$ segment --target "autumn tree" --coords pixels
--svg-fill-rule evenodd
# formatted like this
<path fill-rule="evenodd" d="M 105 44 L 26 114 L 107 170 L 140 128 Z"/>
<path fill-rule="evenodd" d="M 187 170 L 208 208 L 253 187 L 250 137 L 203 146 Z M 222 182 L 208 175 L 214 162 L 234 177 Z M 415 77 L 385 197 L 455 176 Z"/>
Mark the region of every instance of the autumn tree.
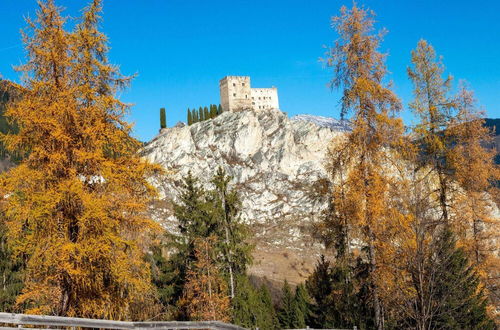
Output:
<path fill-rule="evenodd" d="M 400 101 L 384 82 L 386 74 L 385 55 L 378 51 L 383 33 L 374 33 L 374 15 L 372 11 L 354 6 L 350 9 L 342 7 L 340 16 L 334 17 L 331 21 L 339 36 L 334 46 L 327 51 L 326 66 L 333 68 L 332 88 L 342 88 L 341 117 L 351 114 L 352 130 L 345 139 L 332 148 L 330 156 L 330 169 L 332 178 L 337 186 L 334 191 L 334 211 L 325 223 L 326 227 L 334 227 L 342 237 L 345 262 L 352 264 L 350 249 L 354 240 L 361 243 L 364 255 L 369 265 L 368 271 L 369 295 L 367 304 L 372 306 L 376 329 L 384 328 L 384 316 L 380 288 L 384 281 L 381 273 L 384 269 L 381 265 L 391 259 L 384 245 L 390 242 L 392 211 L 387 196 L 390 179 L 388 172 L 388 151 L 393 143 L 399 140 L 402 133 L 402 124 L 400 119 L 393 118 L 391 114 L 401 109 Z"/>
<path fill-rule="evenodd" d="M 440 59 L 437 59 L 433 47 L 424 40 L 420 40 L 416 48 L 411 55 L 412 67 L 408 68 L 408 74 L 414 86 L 414 101 L 410 104 L 410 108 L 420 119 L 414 130 L 415 138 L 419 140 L 421 144 L 420 149 L 422 150 L 419 160 L 422 165 L 430 166 L 437 176 L 439 186 L 437 191 L 441 220 L 446 223 L 450 222 L 449 207 L 449 201 L 451 193 L 451 183 L 449 174 L 450 170 L 449 165 L 446 161 L 448 148 L 451 143 L 448 136 L 445 132 L 449 126 L 454 104 L 449 95 L 452 80 L 451 76 L 443 77 L 444 67 Z"/>
<path fill-rule="evenodd" d="M 40 1 L 36 21 L 28 20 L 29 30 L 23 34 L 27 55 L 27 63 L 18 68 L 23 73 L 25 92 L 22 98 L 7 109 L 6 116 L 19 125 L 19 133 L 2 136 L 7 150 L 29 152 L 29 157 L 2 176 L 2 210 L 5 214 L 9 240 L 17 256 L 23 256 L 27 259 L 23 290 L 17 301 L 19 305 L 27 305 L 26 312 L 70 316 L 119 319 L 140 318 L 142 315 L 131 315 L 135 305 L 142 304 L 142 311 L 146 313 L 153 297 L 149 268 L 144 259 L 148 234 L 158 228 L 147 215 L 147 206 L 156 192 L 146 180 L 157 168 L 140 159 L 136 152 L 140 144 L 130 136 L 131 125 L 125 121 L 124 117 L 129 107 L 115 97 L 116 92 L 129 83 L 130 77 L 121 77 L 117 68 L 107 62 L 107 38 L 98 29 L 100 20 L 101 0 L 95 0 L 87 7 L 73 32 L 67 32 L 64 25 L 65 21 L 53 0 Z"/>
<path fill-rule="evenodd" d="M 214 253 L 214 246 L 217 238 L 212 237 L 203 239 L 200 238 L 195 241 L 195 261 L 189 268 L 187 272 L 187 276 L 182 299 L 180 305 L 186 305 L 188 317 L 193 320 L 205 320 L 230 321 L 230 301 L 227 292 L 227 286 L 219 271 Z"/>
<path fill-rule="evenodd" d="M 453 170 L 453 179 L 460 187 L 454 194 L 453 206 L 456 210 L 456 229 L 469 255 L 470 260 L 475 264 L 484 283 L 491 292 L 491 297 L 500 304 L 500 283 L 496 272 L 500 267 L 500 259 L 498 255 L 498 242 L 500 238 L 500 219 L 495 213 L 499 192 L 498 188 L 495 184 L 500 178 L 500 170 L 495 163 L 496 149 L 492 148 L 494 136 L 490 128 L 486 127 L 484 117 L 484 112 L 478 110 L 474 93 L 470 90 L 465 82 L 461 82 L 454 100 L 457 113 L 452 119 L 451 124 L 446 133 L 453 141 L 447 161 Z"/>
<path fill-rule="evenodd" d="M 495 214 L 495 202 L 498 198 L 498 189 L 493 185 L 499 179 L 499 170 L 494 160 L 497 151 L 487 148 L 492 140 L 492 132 L 484 126 L 483 113 L 477 109 L 473 94 L 464 83 L 460 85 L 456 96 L 450 95 L 451 77 L 443 78 L 444 66 L 431 45 L 422 39 L 412 53 L 412 66 L 407 70 L 414 86 L 414 100 L 410 106 L 420 120 L 413 131 L 414 138 L 418 141 L 419 153 L 417 161 L 421 168 L 436 179 L 436 188 L 431 192 L 430 205 L 437 205 L 436 211 L 439 215 L 439 221 L 449 226 L 458 234 L 459 242 L 463 244 L 470 258 L 475 264 L 482 280 L 494 298 L 498 289 L 497 269 L 500 265 L 499 259 L 495 251 L 497 247 L 499 219 Z"/>

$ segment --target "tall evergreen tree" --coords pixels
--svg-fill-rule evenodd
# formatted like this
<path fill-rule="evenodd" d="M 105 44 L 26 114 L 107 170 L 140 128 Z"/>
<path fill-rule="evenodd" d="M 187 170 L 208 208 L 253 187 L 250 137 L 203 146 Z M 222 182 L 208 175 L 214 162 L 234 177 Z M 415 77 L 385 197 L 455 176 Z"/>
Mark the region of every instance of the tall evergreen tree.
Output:
<path fill-rule="evenodd" d="M 232 302 L 233 317 L 231 322 L 244 327 L 254 329 L 279 329 L 279 325 L 269 292 L 264 285 L 259 289 L 257 290 L 253 287 L 246 275 L 239 275 L 236 280 L 237 285 L 236 294 Z"/>
<path fill-rule="evenodd" d="M 290 329 L 295 328 L 299 318 L 303 318 L 298 307 L 290 286 L 286 280 L 283 284 L 280 303 L 280 307 L 278 311 L 278 316 L 281 327 L 285 329 Z"/>
<path fill-rule="evenodd" d="M 2 219 L 0 221 L 0 310 L 4 312 L 15 312 L 16 310 L 15 304 L 17 296 L 20 294 L 23 286 L 22 275 L 23 263 L 17 258 L 15 258 L 14 253 L 8 245 L 7 238 L 7 229 Z"/>
<path fill-rule="evenodd" d="M 215 118 L 217 115 L 217 109 L 216 105 L 211 104 L 210 107 L 210 118 Z"/>
<path fill-rule="evenodd" d="M 223 111 L 221 106 L 219 103 L 217 110 L 217 115 L 223 114 L 222 113 Z"/>
<path fill-rule="evenodd" d="M 437 238 L 433 247 L 435 253 L 426 265 L 428 278 L 427 294 L 430 306 L 434 306 L 426 327 L 426 328 L 449 329 L 495 329 L 495 324 L 488 316 L 486 311 L 487 301 L 480 284 L 480 279 L 467 259 L 464 249 L 456 247 L 456 240 L 451 230 L 445 228 Z"/>
<path fill-rule="evenodd" d="M 161 108 L 160 111 L 160 128 L 166 128 L 166 113 L 165 108 Z"/>
<path fill-rule="evenodd" d="M 297 314 L 296 321 L 294 325 L 297 328 L 304 328 L 310 324 L 311 318 L 311 301 L 308 293 L 303 282 L 296 287 L 295 295 L 295 299 L 297 308 Z"/>
<path fill-rule="evenodd" d="M 193 124 L 198 122 L 200 121 L 199 118 L 199 112 L 195 109 L 192 110 Z"/>
<path fill-rule="evenodd" d="M 247 226 L 241 221 L 240 216 L 241 203 L 236 189 L 229 189 L 229 184 L 232 178 L 227 176 L 223 168 L 219 167 L 212 180 L 212 184 L 214 185 L 214 189 L 211 194 L 211 199 L 214 206 L 214 211 L 213 216 L 220 227 L 221 247 L 224 262 L 229 278 L 230 297 L 234 297 L 235 291 L 235 277 L 239 275 L 245 274 L 247 266 L 251 261 L 251 252 L 252 246 L 247 242 L 248 234 Z"/>
<path fill-rule="evenodd" d="M 200 106 L 198 110 L 198 120 L 201 122 L 207 119 L 205 118 L 203 108 Z"/>
<path fill-rule="evenodd" d="M 210 114 L 207 106 L 206 105 L 203 109 L 203 116 L 204 120 L 209 120 L 210 118 Z"/>
<path fill-rule="evenodd" d="M 192 124 L 193 124 L 193 120 L 191 111 L 188 107 L 187 112 L 187 122 L 188 126 Z"/>

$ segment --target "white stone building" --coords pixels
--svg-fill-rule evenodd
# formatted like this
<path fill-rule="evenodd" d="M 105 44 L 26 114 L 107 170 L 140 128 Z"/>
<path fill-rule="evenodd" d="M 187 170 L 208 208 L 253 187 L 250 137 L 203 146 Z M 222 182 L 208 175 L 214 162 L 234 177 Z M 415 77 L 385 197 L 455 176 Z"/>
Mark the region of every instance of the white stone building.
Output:
<path fill-rule="evenodd" d="M 277 91 L 277 87 L 267 88 L 251 88 L 250 81 L 250 77 L 246 76 L 227 76 L 219 81 L 220 91 L 220 101 L 223 111 L 238 111 L 251 109 L 257 111 L 268 109 L 279 109 L 279 104 Z"/>

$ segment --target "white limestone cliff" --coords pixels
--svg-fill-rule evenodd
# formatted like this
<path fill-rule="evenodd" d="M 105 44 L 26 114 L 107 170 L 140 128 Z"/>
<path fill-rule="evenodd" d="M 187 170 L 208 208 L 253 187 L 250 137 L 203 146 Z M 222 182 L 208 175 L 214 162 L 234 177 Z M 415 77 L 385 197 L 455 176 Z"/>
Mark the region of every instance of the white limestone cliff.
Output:
<path fill-rule="evenodd" d="M 261 272 L 272 278 L 272 273 L 281 273 L 282 269 L 267 269 L 265 265 L 279 268 L 279 262 L 268 260 L 273 253 L 281 255 L 280 259 L 294 258 L 288 255 L 290 251 L 295 251 L 295 257 L 306 253 L 315 259 L 317 252 L 310 251 L 314 243 L 307 230 L 326 206 L 325 200 L 314 195 L 315 183 L 326 176 L 324 168 L 325 154 L 332 139 L 338 138 L 346 129 L 345 125 L 326 125 L 326 118 L 310 116 L 296 117 L 292 120 L 284 113 L 278 110 L 257 111 L 225 112 L 214 119 L 182 127 L 176 127 L 165 129 L 143 148 L 142 155 L 150 161 L 162 165 L 169 173 L 166 177 L 154 178 L 154 183 L 158 188 L 163 202 L 156 206 L 154 216 L 169 230 L 175 230 L 176 224 L 170 201 L 176 200 L 181 180 L 189 171 L 207 185 L 217 167 L 222 166 L 233 179 L 232 183 L 239 191 L 242 201 L 242 217 L 254 230 L 254 239 L 257 246 L 256 259 L 262 254 L 260 266 L 254 266 L 254 273 Z M 295 270 L 300 275 L 305 276 L 313 265 L 303 265 L 304 270 Z"/>

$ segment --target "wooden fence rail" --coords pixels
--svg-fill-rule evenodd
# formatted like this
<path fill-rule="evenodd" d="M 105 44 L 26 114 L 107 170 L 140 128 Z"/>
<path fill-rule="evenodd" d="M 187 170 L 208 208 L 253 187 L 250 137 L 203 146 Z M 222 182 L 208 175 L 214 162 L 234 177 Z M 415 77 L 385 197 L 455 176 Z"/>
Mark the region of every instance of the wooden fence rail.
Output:
<path fill-rule="evenodd" d="M 0 325 L 3 324 L 0 329 L 13 329 L 22 328 L 23 325 L 40 326 L 46 329 L 56 328 L 75 328 L 79 327 L 84 328 L 115 329 L 166 329 L 203 329 L 226 330 L 244 330 L 244 328 L 234 325 L 216 321 L 184 322 L 179 321 L 165 322 L 133 322 L 93 319 L 66 317 L 33 315 L 6 313 L 0 312 Z M 14 325 L 18 328 L 11 328 L 7 325 Z"/>

